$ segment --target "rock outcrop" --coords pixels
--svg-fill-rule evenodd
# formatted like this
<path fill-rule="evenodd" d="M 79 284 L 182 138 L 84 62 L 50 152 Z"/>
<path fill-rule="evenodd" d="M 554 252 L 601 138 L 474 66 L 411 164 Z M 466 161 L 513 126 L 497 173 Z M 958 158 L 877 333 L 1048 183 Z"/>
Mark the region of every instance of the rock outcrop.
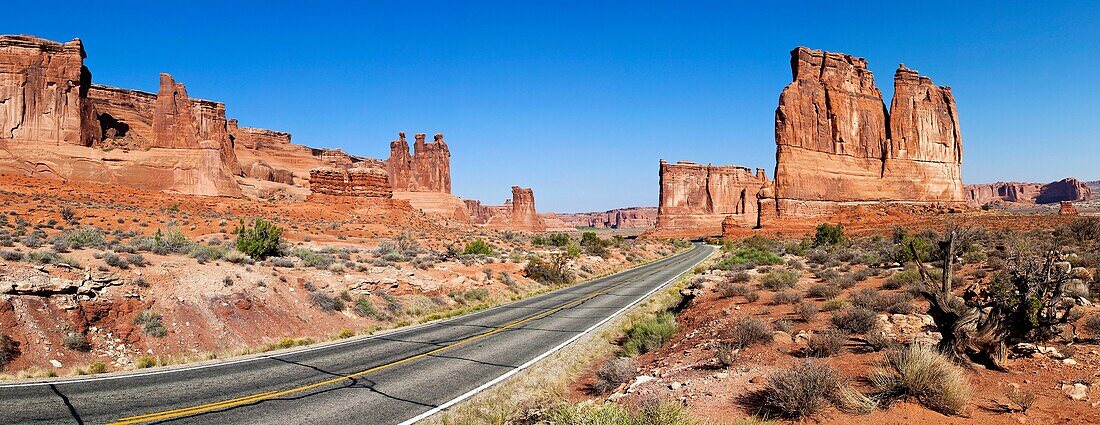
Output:
<path fill-rule="evenodd" d="M 424 133 L 416 133 L 411 154 L 404 132 L 399 132 L 398 138 L 390 143 L 390 156 L 385 163 L 394 192 L 394 198 L 406 200 L 414 207 L 426 213 L 468 223 L 471 218 L 467 205 L 459 198 L 451 194 L 450 159 L 450 151 L 441 133 L 435 134 L 433 142 L 426 142 Z"/>
<path fill-rule="evenodd" d="M 388 175 L 383 164 L 379 163 L 364 163 L 355 168 L 345 169 L 329 167 L 320 167 L 310 170 L 310 189 L 313 194 L 336 196 L 361 197 L 377 197 L 388 198 L 392 197 L 392 189 L 389 183 Z"/>
<path fill-rule="evenodd" d="M 794 81 L 783 90 L 776 113 L 777 164 L 774 188 L 776 216 L 818 216 L 830 213 L 844 205 L 878 202 L 960 205 L 965 203 L 961 177 L 962 144 L 954 98 L 949 88 L 934 85 L 931 80 L 901 64 L 894 77 L 894 98 L 888 112 L 864 58 L 800 47 L 791 52 Z"/>
<path fill-rule="evenodd" d="M 1002 182 L 988 184 L 966 185 L 965 189 L 968 204 L 972 206 L 981 206 L 992 203 L 1052 204 L 1064 201 L 1082 201 L 1090 199 L 1093 195 L 1092 189 L 1086 184 L 1074 178 L 1067 178 L 1062 180 L 1045 184 L 1037 183 Z"/>
<path fill-rule="evenodd" d="M 617 228 L 652 228 L 656 223 L 658 211 L 657 207 L 630 207 L 598 212 L 570 213 L 558 213 L 554 216 L 561 220 L 569 227 Z"/>
<path fill-rule="evenodd" d="M 90 106 L 86 100 L 91 78 L 90 72 L 83 65 L 83 60 L 86 56 L 81 40 L 75 39 L 64 44 L 28 36 L 0 36 L 0 140 L 9 140 L 13 143 L 25 143 L 31 141 L 46 141 L 56 144 L 90 146 L 96 134 L 83 124 L 91 115 Z"/>
<path fill-rule="evenodd" d="M 1076 216 L 1080 214 L 1073 204 L 1073 202 L 1067 201 L 1061 201 L 1059 207 L 1059 215 L 1070 216 Z"/>
<path fill-rule="evenodd" d="M 464 200 L 470 215 L 470 222 L 491 228 L 535 232 L 541 232 L 546 231 L 547 225 L 537 213 L 532 189 L 512 185 L 512 199 L 506 199 L 503 206 L 487 206 L 476 200 Z"/>
<path fill-rule="evenodd" d="M 759 225 L 759 197 L 769 182 L 763 169 L 752 170 L 748 168 L 729 165 L 706 165 L 685 161 L 671 163 L 661 160 L 659 172 L 660 178 L 660 193 L 656 225 L 657 232 L 666 234 L 701 235 L 720 235 L 723 221 L 733 216 L 740 227 L 751 227 Z"/>

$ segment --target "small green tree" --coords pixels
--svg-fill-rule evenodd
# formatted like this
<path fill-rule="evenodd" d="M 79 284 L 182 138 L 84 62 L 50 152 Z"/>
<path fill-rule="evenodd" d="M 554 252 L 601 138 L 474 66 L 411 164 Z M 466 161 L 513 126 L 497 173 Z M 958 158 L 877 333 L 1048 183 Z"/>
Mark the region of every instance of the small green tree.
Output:
<path fill-rule="evenodd" d="M 844 237 L 843 232 L 843 228 L 841 224 L 831 225 L 827 223 L 823 223 L 817 226 L 815 235 L 813 241 L 813 247 L 829 246 L 836 245 L 842 242 Z"/>
<path fill-rule="evenodd" d="M 236 246 L 237 250 L 255 259 L 262 259 L 277 254 L 283 229 L 270 222 L 260 219 L 256 219 L 252 226 L 247 226 L 242 219 L 240 226 L 233 231 L 237 234 Z"/>
<path fill-rule="evenodd" d="M 464 249 L 464 254 L 485 255 L 491 255 L 493 251 L 492 247 L 486 242 L 482 238 L 478 238 L 468 243 L 467 244 Z"/>

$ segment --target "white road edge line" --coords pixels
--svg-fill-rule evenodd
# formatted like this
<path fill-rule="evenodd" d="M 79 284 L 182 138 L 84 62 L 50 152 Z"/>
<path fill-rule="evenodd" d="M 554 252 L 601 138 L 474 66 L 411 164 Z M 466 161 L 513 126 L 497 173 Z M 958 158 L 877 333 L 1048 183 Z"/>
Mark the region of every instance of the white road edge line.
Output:
<path fill-rule="evenodd" d="M 453 399 L 403 422 L 399 425 L 409 425 L 425 419 L 501 382 L 552 354 L 560 350 L 621 314 L 665 287 L 684 274 L 680 273 L 650 291 L 597 323 L 558 345 L 519 366 L 510 370 L 499 376 Z M 689 271 L 710 257 L 709 254 L 685 270 Z"/>
<path fill-rule="evenodd" d="M 153 371 L 133 373 L 122 373 L 106 376 L 56 380 L 52 381 L 40 381 L 6 384 L 0 384 L 0 389 L 41 386 L 61 385 L 134 378 L 192 371 L 216 367 L 224 367 L 244 363 L 287 356 L 338 347 L 384 337 L 389 337 L 420 329 L 427 326 L 436 325 L 498 309 L 515 303 L 509 302 L 468 314 L 464 314 L 441 320 L 427 322 L 404 328 L 393 329 L 375 334 L 327 343 L 323 343 L 303 348 L 293 349 L 288 351 L 257 355 L 234 360 L 216 361 L 207 364 L 163 369 Z M 675 255 L 640 265 L 619 272 L 612 275 L 603 276 L 585 283 L 591 283 L 604 278 L 627 272 L 675 257 Z M 576 285 L 561 289 L 576 288 Z M 554 293 L 548 292 L 541 295 Z M 519 302 L 525 299 L 514 301 Z"/>

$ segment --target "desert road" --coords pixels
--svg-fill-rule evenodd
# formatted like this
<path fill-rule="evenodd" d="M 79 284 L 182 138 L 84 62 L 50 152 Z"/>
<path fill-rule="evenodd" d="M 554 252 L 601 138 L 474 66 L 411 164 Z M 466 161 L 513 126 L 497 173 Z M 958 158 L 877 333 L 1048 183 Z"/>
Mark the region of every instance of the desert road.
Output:
<path fill-rule="evenodd" d="M 162 369 L 49 381 L 0 384 L 0 424 L 48 423 L 129 424 L 145 423 L 288 424 L 394 424 L 415 422 L 504 379 L 576 339 L 655 292 L 709 256 L 714 247 L 699 244 L 690 250 L 637 268 L 471 314 L 389 332 L 240 359 Z"/>

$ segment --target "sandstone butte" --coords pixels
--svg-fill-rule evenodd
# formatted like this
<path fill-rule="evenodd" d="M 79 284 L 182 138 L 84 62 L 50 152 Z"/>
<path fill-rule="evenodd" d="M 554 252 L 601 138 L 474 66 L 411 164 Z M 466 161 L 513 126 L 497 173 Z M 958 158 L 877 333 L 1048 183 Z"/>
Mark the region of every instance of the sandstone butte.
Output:
<path fill-rule="evenodd" d="M 482 205 L 480 201 L 474 200 L 464 200 L 470 212 L 470 218 L 472 223 L 490 228 L 516 230 L 534 232 L 542 232 L 548 229 L 547 223 L 536 212 L 534 196 L 532 189 L 512 185 L 512 199 L 506 199 L 503 206 L 494 206 Z"/>
<path fill-rule="evenodd" d="M 1074 178 L 1066 178 L 1061 180 L 1045 184 L 1039 183 L 1000 182 L 988 184 L 965 185 L 965 190 L 969 206 L 981 206 L 993 203 L 1052 204 L 1067 201 L 1082 201 L 1090 199 L 1093 195 L 1092 187 Z"/>
<path fill-rule="evenodd" d="M 961 178 L 962 143 L 956 106 L 950 88 L 936 86 L 930 79 L 902 65 L 895 71 L 893 100 L 888 110 L 864 59 L 842 54 L 799 47 L 790 52 L 793 80 L 781 93 L 775 119 L 776 167 L 774 181 L 769 181 L 760 169 L 755 173 L 743 167 L 660 162 L 661 191 L 656 234 L 706 236 L 719 234 L 726 216 L 735 216 L 728 222 L 743 226 L 760 226 L 771 220 L 827 216 L 847 206 L 875 203 L 915 204 L 956 208 L 967 204 Z"/>

